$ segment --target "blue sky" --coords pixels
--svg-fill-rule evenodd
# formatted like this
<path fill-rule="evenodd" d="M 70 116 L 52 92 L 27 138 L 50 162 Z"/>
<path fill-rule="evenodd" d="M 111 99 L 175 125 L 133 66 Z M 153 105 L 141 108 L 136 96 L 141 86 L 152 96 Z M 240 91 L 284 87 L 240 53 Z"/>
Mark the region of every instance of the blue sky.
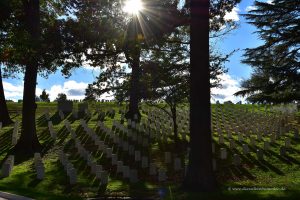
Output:
<path fill-rule="evenodd" d="M 228 18 L 236 20 L 239 23 L 239 27 L 228 35 L 218 42 L 219 50 L 224 53 L 228 53 L 236 49 L 241 49 L 234 54 L 226 64 L 226 66 L 229 70 L 228 74 L 222 75 L 223 83 L 223 89 L 213 89 L 212 93 L 218 95 L 212 100 L 220 100 L 221 102 L 229 100 L 236 102 L 243 99 L 231 95 L 238 90 L 240 81 L 250 77 L 251 69 L 249 66 L 240 63 L 244 49 L 258 46 L 261 42 L 253 32 L 257 29 L 251 25 L 247 24 L 245 18 L 239 15 L 240 14 L 246 13 L 253 5 L 254 0 L 242 0 L 232 12 L 227 14 Z M 58 93 L 66 93 L 69 99 L 83 99 L 85 90 L 88 84 L 94 81 L 95 77 L 99 75 L 100 70 L 86 66 L 81 68 L 77 69 L 72 72 L 72 76 L 66 79 L 61 75 L 60 71 L 50 75 L 47 79 L 39 76 L 36 94 L 39 96 L 44 88 L 50 94 L 50 99 L 53 100 L 56 98 Z M 4 79 L 3 82 L 6 99 L 11 99 L 15 101 L 22 99 L 23 85 L 23 76 L 21 73 L 17 79 Z M 101 98 L 108 98 L 107 94 Z"/>

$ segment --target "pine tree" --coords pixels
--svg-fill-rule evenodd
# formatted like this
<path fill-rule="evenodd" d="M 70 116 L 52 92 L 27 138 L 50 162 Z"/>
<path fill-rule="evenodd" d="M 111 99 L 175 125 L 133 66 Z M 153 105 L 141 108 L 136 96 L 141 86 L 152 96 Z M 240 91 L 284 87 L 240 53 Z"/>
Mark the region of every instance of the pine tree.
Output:
<path fill-rule="evenodd" d="M 50 102 L 49 96 L 48 92 L 47 94 L 45 88 L 42 92 L 42 94 L 40 96 L 41 101 L 46 102 Z"/>
<path fill-rule="evenodd" d="M 299 61 L 300 57 L 300 0 L 273 0 L 272 3 L 268 3 L 255 1 L 255 9 L 251 10 L 250 13 L 245 15 L 246 19 L 258 29 L 257 33 L 264 42 L 264 44 L 255 48 L 246 49 L 244 57 L 243 63 L 247 64 L 254 68 L 254 72 L 249 79 L 242 82 L 242 90 L 236 93 L 235 95 L 248 96 L 247 101 L 254 102 L 284 103 L 300 100 L 300 65 Z"/>

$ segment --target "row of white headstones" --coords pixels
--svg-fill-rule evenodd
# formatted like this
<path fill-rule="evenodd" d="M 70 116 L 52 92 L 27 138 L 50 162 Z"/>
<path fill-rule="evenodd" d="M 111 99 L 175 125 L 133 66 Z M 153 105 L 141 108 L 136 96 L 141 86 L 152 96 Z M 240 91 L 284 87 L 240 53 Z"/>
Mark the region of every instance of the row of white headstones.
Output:
<path fill-rule="evenodd" d="M 280 137 L 276 137 L 273 133 L 270 138 L 270 141 L 265 141 L 264 142 L 261 137 L 257 137 L 258 141 L 263 141 L 263 145 L 263 149 L 257 148 L 257 145 L 256 140 L 254 137 L 250 137 L 250 145 L 254 148 L 256 148 L 256 153 L 255 151 L 258 160 L 264 160 L 264 154 L 263 150 L 265 151 L 269 151 L 270 149 L 270 145 L 271 143 L 275 143 L 278 138 Z M 289 138 L 285 138 L 284 141 L 284 145 L 281 146 L 279 150 L 279 155 L 283 156 L 283 157 L 287 155 L 287 151 L 291 146 L 291 139 Z M 235 140 L 230 136 L 226 137 L 229 141 L 229 149 L 233 149 L 237 148 L 238 145 L 237 145 Z M 228 158 L 227 148 L 220 148 L 220 159 L 224 160 Z M 239 155 L 234 153 L 233 158 L 233 164 L 236 165 L 241 165 L 241 159 Z M 250 153 L 249 144 L 242 144 L 242 151 L 244 155 L 246 155 Z M 223 134 L 219 135 L 219 144 L 221 145 L 225 144 L 224 138 Z M 238 141 L 241 142 L 245 142 L 244 138 L 239 133 L 238 137 Z M 216 153 L 216 150 L 214 142 L 212 145 L 212 149 L 213 153 Z M 214 159 L 213 164 L 214 162 L 214 168 L 216 168 L 216 162 Z M 294 133 L 298 135 L 298 132 Z"/>
<path fill-rule="evenodd" d="M 42 160 L 40 153 L 34 153 L 34 165 L 36 173 L 36 177 L 38 180 L 42 180 L 44 178 L 45 172 L 45 168 L 43 163 Z M 14 165 L 14 155 L 9 155 L 5 161 L 2 166 L 1 174 L 2 177 L 6 177 L 10 176 L 11 173 Z"/>
<path fill-rule="evenodd" d="M 254 133 L 261 132 L 272 132 L 279 131 L 279 129 L 283 127 L 287 120 L 285 118 L 288 116 L 281 116 L 277 114 L 270 114 L 266 115 L 263 113 L 249 113 L 245 112 L 242 110 L 236 111 L 238 112 L 230 111 L 232 112 L 226 111 L 226 113 L 225 113 L 220 109 L 216 109 L 216 113 L 214 115 L 215 120 L 212 120 L 212 125 L 214 130 L 220 128 L 222 124 L 226 130 L 226 132 L 233 131 L 237 132 L 238 131 L 245 133 L 246 132 L 250 132 Z"/>
<path fill-rule="evenodd" d="M 93 130 L 88 127 L 84 120 L 81 120 L 81 125 L 89 136 L 94 142 L 97 147 L 98 145 L 98 150 L 103 151 L 107 158 L 111 159 L 112 165 L 117 165 L 117 172 L 122 172 L 124 178 L 128 178 L 129 174 L 131 174 L 129 178 L 133 182 L 137 181 L 137 172 L 134 168 L 130 170 L 130 166 L 123 166 L 123 161 L 121 160 L 118 161 L 118 155 L 112 153 L 112 148 L 108 147 L 105 143 L 105 141 L 101 141 L 99 137 L 95 133 Z M 112 139 L 113 139 L 116 145 L 123 149 L 123 151 L 129 151 L 129 155 L 134 155 L 135 161 L 137 162 L 141 161 L 141 168 L 148 168 L 148 156 L 141 156 L 141 151 L 135 150 L 135 146 L 128 145 L 128 142 L 123 140 L 116 135 L 111 132 L 102 122 L 98 122 L 98 126 Z M 91 168 L 93 173 L 93 170 L 97 164 L 91 160 L 94 160 L 91 153 L 84 149 L 77 138 L 75 133 L 70 127 L 66 129 L 68 129 L 71 133 L 72 138 L 75 140 L 75 145 L 77 149 L 79 154 L 86 160 L 88 164 Z M 158 180 L 163 181 L 167 178 L 164 169 L 158 169 Z M 150 175 L 156 175 L 156 168 L 155 163 L 150 163 L 149 171 Z M 181 170 L 181 163 L 179 158 L 175 158 L 175 170 Z M 168 164 L 171 160 L 171 152 L 165 152 L 166 161 Z M 66 127 L 70 125 L 66 123 Z"/>
<path fill-rule="evenodd" d="M 233 108 L 232 106 L 224 107 L 216 106 L 213 112 L 214 120 L 212 120 L 212 126 L 215 125 L 219 126 L 221 122 L 225 127 L 225 128 L 233 130 L 237 127 L 241 128 L 241 131 L 245 127 L 247 128 L 242 131 L 263 131 L 266 127 L 270 128 L 274 128 L 272 130 L 278 129 L 280 125 L 279 121 L 283 118 L 295 116 L 291 114 L 285 115 L 287 114 L 274 113 L 270 112 L 267 108 L 264 112 L 260 111 L 256 112 L 253 105 L 251 113 L 246 109 Z M 162 129 L 162 127 L 166 126 L 165 129 L 171 132 L 173 122 L 169 116 L 163 111 L 159 109 L 151 109 L 153 110 L 143 108 L 143 112 L 148 115 L 148 119 L 154 122 Z M 179 110 L 177 114 L 177 118 L 178 128 L 179 132 L 188 132 L 189 116 L 188 110 Z"/>
<path fill-rule="evenodd" d="M 103 151 L 106 157 L 111 159 L 111 164 L 113 165 L 117 165 L 117 171 L 118 173 L 122 173 L 124 178 L 128 178 L 132 182 L 137 182 L 138 180 L 137 174 L 137 170 L 133 169 L 132 168 L 131 170 L 129 166 L 123 165 L 123 160 L 118 160 L 118 158 L 117 154 L 113 154 L 112 152 L 112 148 L 110 148 L 102 141 L 99 138 L 93 131 L 94 130 L 90 129 L 84 121 L 81 121 L 81 124 L 88 135 L 93 139 L 95 143 L 98 147 L 98 150 Z M 91 174 L 95 175 L 96 179 L 100 179 L 100 183 L 103 184 L 107 184 L 108 182 L 108 175 L 107 171 L 103 170 L 103 166 L 97 164 L 96 159 L 91 155 L 93 154 L 84 148 L 84 147 L 76 136 L 75 132 L 71 130 L 71 135 L 73 140 L 74 138 L 75 142 L 75 146 L 80 156 L 86 161 L 88 165 L 91 169 Z M 140 153 L 135 151 L 135 155 L 137 158 L 140 157 Z M 73 168 L 73 165 L 68 165 L 71 166 L 66 169 Z M 146 163 L 145 159 L 143 159 L 145 164 Z M 71 184 L 71 180 L 70 178 L 70 182 Z M 60 159 L 63 160 L 65 159 Z"/>

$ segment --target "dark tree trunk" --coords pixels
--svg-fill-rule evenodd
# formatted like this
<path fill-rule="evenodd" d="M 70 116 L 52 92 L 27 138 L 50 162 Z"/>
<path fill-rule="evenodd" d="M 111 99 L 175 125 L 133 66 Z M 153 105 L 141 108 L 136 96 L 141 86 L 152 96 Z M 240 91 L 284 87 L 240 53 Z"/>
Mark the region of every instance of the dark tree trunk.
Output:
<path fill-rule="evenodd" d="M 20 138 L 14 150 L 16 154 L 31 155 L 35 152 L 41 152 L 41 147 L 36 132 L 36 128 L 35 117 L 37 105 L 36 106 L 35 99 L 36 86 L 38 67 L 38 55 L 40 32 L 40 25 L 39 4 L 39 0 L 31 0 L 27 1 L 23 1 L 24 10 L 25 14 L 25 27 L 31 37 L 32 45 L 31 47 L 33 52 L 29 58 L 26 67 L 25 75 L 24 80 L 23 105 L 22 114 L 22 130 Z"/>
<path fill-rule="evenodd" d="M 128 119 L 134 119 L 134 115 L 137 115 L 138 118 L 137 121 L 140 121 L 141 115 L 139 111 L 138 105 L 140 100 L 140 86 L 139 88 L 140 80 L 140 47 L 135 47 L 135 49 L 133 53 L 134 54 L 132 60 L 131 66 L 132 70 L 131 78 L 129 95 L 130 95 L 129 105 L 129 109 L 125 116 Z"/>
<path fill-rule="evenodd" d="M 9 125 L 13 123 L 13 122 L 10 117 L 9 114 L 7 104 L 6 104 L 4 91 L 2 79 L 1 68 L 0 66 L 0 122 L 2 122 L 2 125 L 3 127 Z"/>
<path fill-rule="evenodd" d="M 175 147 L 178 147 L 178 132 L 177 117 L 177 109 L 175 104 L 174 106 L 170 106 L 171 110 L 173 125 L 173 131 L 174 135 Z"/>
<path fill-rule="evenodd" d="M 216 183 L 212 165 L 212 142 L 211 127 L 210 94 L 210 82 L 209 59 L 209 0 L 191 0 L 191 68 L 190 75 L 191 73 L 190 98 L 190 150 L 188 167 L 183 186 L 188 189 L 196 191 L 212 191 L 216 189 Z"/>

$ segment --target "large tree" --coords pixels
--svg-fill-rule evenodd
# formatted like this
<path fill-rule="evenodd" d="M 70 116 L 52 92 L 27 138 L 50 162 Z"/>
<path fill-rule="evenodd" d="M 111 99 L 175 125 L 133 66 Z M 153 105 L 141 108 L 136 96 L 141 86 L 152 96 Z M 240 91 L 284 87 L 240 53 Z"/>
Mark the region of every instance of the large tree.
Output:
<path fill-rule="evenodd" d="M 214 190 L 217 187 L 212 165 L 212 141 L 211 126 L 210 83 L 209 56 L 209 0 L 191 0 L 191 53 L 190 60 L 191 63 L 190 76 L 190 145 L 189 162 L 186 175 L 184 181 L 184 186 L 193 190 L 210 191 Z"/>
<path fill-rule="evenodd" d="M 249 48 L 245 51 L 243 63 L 250 65 L 254 69 L 250 79 L 243 81 L 241 85 L 243 89 L 235 94 L 237 95 L 248 96 L 247 100 L 251 102 L 285 103 L 300 100 L 300 36 L 300 0 L 274 0 L 270 3 L 255 1 L 254 5 L 254 9 L 247 14 L 245 16 L 249 23 L 255 26 L 260 37 L 265 43 L 255 48 Z"/>
<path fill-rule="evenodd" d="M 121 68 L 120 63 L 126 63 L 131 70 L 130 76 L 129 93 L 129 110 L 126 114 L 126 118 L 132 118 L 136 115 L 140 116 L 138 105 L 141 99 L 139 95 L 139 85 L 141 69 L 140 68 L 140 61 L 144 50 L 153 45 L 160 42 L 161 36 L 168 35 L 178 26 L 185 23 L 186 18 L 181 18 L 181 13 L 177 9 L 177 1 L 167 0 L 169 1 L 143 1 L 143 5 L 144 9 L 140 12 L 134 14 L 124 13 L 123 8 L 124 4 L 120 1 L 101 1 L 101 3 L 96 1 L 86 2 L 77 0 L 77 8 L 74 14 L 77 19 L 74 23 L 76 27 L 89 26 L 82 30 L 75 35 L 83 41 L 79 43 L 86 49 L 82 56 L 93 66 L 98 66 L 102 67 L 103 71 L 114 71 Z M 99 35 L 106 35 L 106 38 L 98 38 Z"/>
<path fill-rule="evenodd" d="M 2 122 L 2 126 L 6 126 L 12 123 L 13 122 L 10 117 L 9 115 L 8 108 L 6 103 L 3 85 L 2 78 L 1 65 L 1 61 L 2 59 L 0 57 L 0 122 Z M 3 42 L 4 33 L 3 31 L 5 26 L 5 22 L 9 17 L 12 11 L 11 7 L 8 0 L 4 0 L 0 2 L 0 49 L 2 48 Z"/>
<path fill-rule="evenodd" d="M 13 123 L 13 122 L 10 117 L 9 114 L 8 109 L 5 98 L 4 94 L 4 90 L 3 86 L 1 70 L 1 65 L 0 68 L 0 122 L 2 122 L 2 126 L 6 126 L 12 123 Z"/>
<path fill-rule="evenodd" d="M 38 140 L 36 133 L 35 115 L 37 106 L 35 102 L 37 79 L 37 75 L 40 71 L 41 75 L 47 76 L 48 73 L 56 70 L 66 58 L 64 55 L 65 49 L 63 48 L 62 35 L 65 19 L 61 17 L 63 12 L 62 4 L 55 1 L 47 1 L 31 0 L 15 1 L 13 0 L 8 3 L 13 9 L 6 20 L 4 28 L 1 30 L 3 34 L 0 53 L 1 57 L 1 61 L 5 66 L 4 71 L 9 74 L 20 73 L 24 73 L 24 84 L 22 118 L 22 130 L 20 138 L 14 149 L 14 154 L 26 154 L 30 155 L 41 150 L 41 146 Z"/>

